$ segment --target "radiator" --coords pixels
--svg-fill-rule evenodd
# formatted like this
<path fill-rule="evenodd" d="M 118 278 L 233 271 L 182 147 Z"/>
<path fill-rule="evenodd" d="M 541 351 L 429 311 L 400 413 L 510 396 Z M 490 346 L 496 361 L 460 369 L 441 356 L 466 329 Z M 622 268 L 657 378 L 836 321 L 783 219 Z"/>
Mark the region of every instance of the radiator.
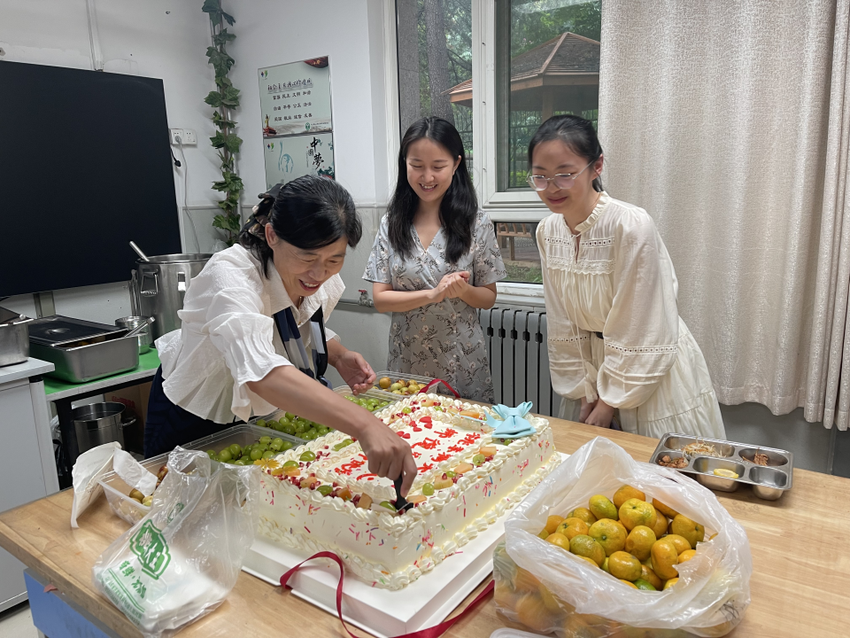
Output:
<path fill-rule="evenodd" d="M 557 415 L 561 398 L 552 390 L 546 339 L 546 313 L 542 309 L 498 306 L 487 310 L 480 310 L 479 315 L 487 346 L 496 402 L 515 407 L 525 401 L 533 401 L 533 413 L 552 416 Z"/>

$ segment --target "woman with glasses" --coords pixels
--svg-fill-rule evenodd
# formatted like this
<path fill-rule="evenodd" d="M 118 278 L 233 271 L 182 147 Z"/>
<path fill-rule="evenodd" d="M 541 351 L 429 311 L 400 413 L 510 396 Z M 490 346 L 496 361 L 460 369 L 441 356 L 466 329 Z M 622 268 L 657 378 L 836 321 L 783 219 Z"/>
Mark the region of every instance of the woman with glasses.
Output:
<path fill-rule="evenodd" d="M 467 169 L 462 141 L 456 129 L 446 120 L 430 116 L 415 122 L 404 135 L 399 153 L 397 185 L 375 240 L 363 278 L 373 283 L 374 306 L 381 312 L 392 312 L 389 346 L 388 370 L 401 373 L 414 373 L 444 380 L 464 398 L 493 403 L 494 395 L 486 348 L 476 309 L 493 307 L 496 297 L 496 282 L 505 277 L 506 273 L 492 223 L 487 215 L 478 209 L 476 196 Z"/>
<path fill-rule="evenodd" d="M 224 429 L 235 420 L 285 410 L 357 437 L 369 461 L 369 472 L 394 480 L 403 475 L 402 495 L 407 493 L 417 473 L 409 445 L 372 414 L 332 391 L 323 376 L 327 365 L 333 365 L 356 394 L 371 387 L 376 375 L 360 354 L 345 348 L 324 324 L 345 290 L 339 274 L 349 247 L 356 247 L 362 235 L 361 223 L 350 194 L 338 183 L 327 178 L 304 176 L 265 192 L 239 236 L 239 243 L 214 255 L 190 284 L 180 311 L 181 328 L 162 336 L 156 343 L 162 364 L 155 377 L 150 395 L 144 445 L 146 457 L 169 451 L 176 446 Z"/>
<path fill-rule="evenodd" d="M 553 388 L 563 398 L 561 417 L 603 427 L 610 427 L 616 410 L 623 430 L 657 438 L 669 431 L 725 439 L 725 430 L 704 357 L 677 311 L 677 280 L 670 257 L 651 217 L 641 208 L 612 198 L 603 190 L 600 178 L 604 157 L 592 123 L 575 115 L 553 116 L 540 127 L 529 144 L 530 174 L 527 181 L 552 213 L 537 226 L 537 240 L 543 267 L 543 280 L 548 323 L 548 347 Z"/>

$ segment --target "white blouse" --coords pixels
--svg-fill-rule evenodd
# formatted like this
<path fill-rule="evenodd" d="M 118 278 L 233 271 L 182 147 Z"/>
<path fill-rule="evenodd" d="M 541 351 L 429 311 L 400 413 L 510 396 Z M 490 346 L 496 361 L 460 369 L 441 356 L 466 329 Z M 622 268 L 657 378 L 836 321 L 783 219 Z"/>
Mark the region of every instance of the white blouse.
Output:
<path fill-rule="evenodd" d="M 325 322 L 343 294 L 344 286 L 340 275 L 334 275 L 297 308 L 288 295 L 277 270 L 270 263 L 267 278 L 263 275 L 261 262 L 242 246 L 236 245 L 212 256 L 199 275 L 191 280 L 179 315 L 182 327 L 163 336 L 155 342 L 162 365 L 164 392 L 171 401 L 193 414 L 223 424 L 233 422 L 233 416 L 246 421 L 252 414 L 265 416 L 277 408 L 249 390 L 246 383 L 263 379 L 274 368 L 291 364 L 286 357 L 282 341 L 274 323 L 273 314 L 291 306 L 300 330 L 321 305 Z M 301 329 L 305 348 L 310 349 L 310 329 Z M 326 328 L 326 339 L 336 338 L 336 334 Z"/>

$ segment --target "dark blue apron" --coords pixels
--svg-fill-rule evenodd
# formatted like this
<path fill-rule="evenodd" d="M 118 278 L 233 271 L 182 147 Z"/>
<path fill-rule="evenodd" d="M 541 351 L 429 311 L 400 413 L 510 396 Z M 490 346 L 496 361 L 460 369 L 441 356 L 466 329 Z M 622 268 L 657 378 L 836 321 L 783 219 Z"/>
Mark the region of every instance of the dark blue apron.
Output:
<path fill-rule="evenodd" d="M 145 459 L 170 451 L 175 447 L 215 433 L 232 426 L 237 420 L 225 425 L 194 415 L 172 402 L 164 393 L 161 366 L 157 371 L 153 380 L 149 398 L 147 419 L 145 425 L 144 450 Z M 304 373 L 331 389 L 331 383 L 324 377 L 328 363 L 327 345 L 321 306 L 312 316 L 309 323 L 312 340 L 312 369 L 291 307 L 274 314 L 274 320 L 281 337 L 289 361 Z"/>

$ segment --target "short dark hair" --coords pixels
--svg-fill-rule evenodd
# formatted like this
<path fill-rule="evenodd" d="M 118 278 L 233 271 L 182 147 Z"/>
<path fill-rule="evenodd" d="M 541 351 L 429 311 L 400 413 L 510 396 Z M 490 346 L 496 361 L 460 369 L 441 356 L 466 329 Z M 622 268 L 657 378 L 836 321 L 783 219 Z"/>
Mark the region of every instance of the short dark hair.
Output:
<path fill-rule="evenodd" d="M 352 198 L 346 189 L 337 182 L 329 178 L 308 175 L 297 178 L 285 184 L 279 184 L 268 192 L 260 195 L 261 202 L 239 234 L 239 243 L 248 250 L 263 263 L 263 274 L 268 277 L 268 263 L 273 259 L 273 252 L 265 240 L 264 227 L 268 223 L 279 238 L 303 250 L 325 247 L 344 237 L 351 248 L 356 247 L 362 236 L 362 226 Z"/>
<path fill-rule="evenodd" d="M 554 140 L 561 140 L 576 154 L 585 158 L 587 162 L 594 162 L 601 156 L 603 152 L 593 125 L 590 121 L 575 115 L 556 115 L 545 121 L 537 130 L 529 143 L 528 152 L 528 166 L 532 166 L 534 149 L 541 143 Z M 599 192 L 604 191 L 601 180 L 598 176 L 592 183 L 594 190 Z"/>
<path fill-rule="evenodd" d="M 428 138 L 446 149 L 453 159 L 460 157 L 460 163 L 440 204 L 440 219 L 442 227 L 446 230 L 446 257 L 453 265 L 471 248 L 474 221 L 478 208 L 477 197 L 467 168 L 463 143 L 457 129 L 449 121 L 436 117 L 426 117 L 417 121 L 408 128 L 402 140 L 398 158 L 398 174 L 396 188 L 388 204 L 388 237 L 392 248 L 408 259 L 412 254 L 414 245 L 411 230 L 420 199 L 407 180 L 406 159 L 410 145 L 423 138 Z"/>

